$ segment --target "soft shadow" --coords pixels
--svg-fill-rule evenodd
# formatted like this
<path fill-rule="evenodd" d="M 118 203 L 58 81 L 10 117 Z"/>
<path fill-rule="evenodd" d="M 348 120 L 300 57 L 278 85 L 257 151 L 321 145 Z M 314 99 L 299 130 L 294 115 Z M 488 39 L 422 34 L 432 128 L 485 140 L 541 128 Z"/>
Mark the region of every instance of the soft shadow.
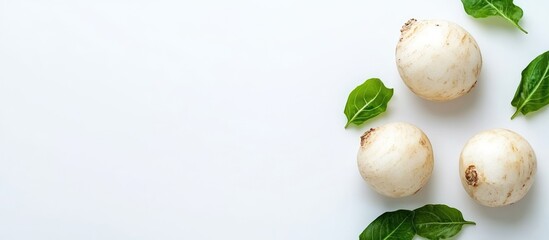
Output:
<path fill-rule="evenodd" d="M 524 117 L 528 120 L 530 120 L 534 118 L 537 118 L 536 115 L 544 114 L 544 112 L 548 111 L 549 107 L 544 107 L 536 111 L 527 113 L 528 114 L 524 115 L 521 113 L 515 117 L 515 119 L 520 117 Z M 513 107 L 513 108 L 516 112 L 516 108 Z M 514 114 L 514 111 L 513 112 Z"/>
<path fill-rule="evenodd" d="M 489 31 L 493 29 L 500 29 L 504 31 L 507 31 L 516 32 L 517 35 L 524 35 L 524 33 L 513 24 L 507 20 L 503 18 L 493 16 L 495 17 L 479 18 L 474 20 L 479 23 L 483 30 Z M 524 27 L 523 21 L 519 21 L 519 25 L 525 29 L 527 31 L 529 30 Z"/>
<path fill-rule="evenodd" d="M 388 122 L 388 119 L 391 119 L 391 114 L 392 116 L 394 111 L 391 111 L 390 106 L 389 106 L 387 110 L 379 115 L 372 118 L 359 125 L 351 124 L 346 128 L 346 130 L 354 132 L 354 133 L 362 135 L 363 133 L 367 131 L 371 128 L 375 128 L 380 126 Z"/>
<path fill-rule="evenodd" d="M 475 209 L 477 213 L 488 217 L 501 224 L 505 225 L 512 226 L 521 222 L 524 217 L 531 215 L 534 210 L 535 212 L 535 207 L 540 205 L 535 203 L 539 197 L 539 189 L 538 184 L 534 183 L 529 191 L 525 197 L 519 201 L 513 204 L 506 206 L 493 208 L 480 205 L 481 204 L 476 204 Z"/>
<path fill-rule="evenodd" d="M 378 206 L 384 206 L 385 209 L 391 209 L 391 211 L 399 209 L 414 209 L 422 206 L 430 202 L 434 195 L 434 188 L 430 180 L 425 186 L 416 193 L 410 196 L 398 198 L 393 198 L 384 196 L 376 192 L 370 187 L 365 187 L 363 191 L 365 196 L 364 198 L 369 200 L 373 202 Z"/>
<path fill-rule="evenodd" d="M 451 119 L 461 118 L 464 116 L 471 114 L 482 96 L 482 92 L 484 91 L 484 84 L 481 83 L 485 78 L 482 72 L 479 78 L 478 83 L 470 92 L 465 95 L 455 99 L 449 101 L 443 102 L 438 102 L 426 100 L 416 96 L 413 98 L 414 104 L 421 107 L 426 109 L 425 113 L 426 112 L 431 113 L 438 118 Z"/>

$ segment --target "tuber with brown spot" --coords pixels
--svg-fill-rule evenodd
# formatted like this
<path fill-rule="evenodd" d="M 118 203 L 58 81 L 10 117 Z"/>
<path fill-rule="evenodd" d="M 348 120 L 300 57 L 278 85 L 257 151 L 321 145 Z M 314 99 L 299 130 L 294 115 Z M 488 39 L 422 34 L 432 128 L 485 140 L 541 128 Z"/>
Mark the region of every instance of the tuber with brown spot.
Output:
<path fill-rule="evenodd" d="M 374 190 L 383 195 L 390 197 L 402 197 L 412 195 L 419 191 L 428 181 L 432 173 L 434 163 L 432 146 L 429 140 L 422 130 L 417 127 L 407 123 L 398 122 L 386 124 L 376 128 L 372 128 L 362 135 L 357 160 L 360 173 L 363 178 Z"/>
<path fill-rule="evenodd" d="M 474 38 L 460 26 L 454 23 L 442 20 L 421 20 L 411 19 L 401 28 L 401 35 L 396 48 L 396 62 L 400 76 L 404 82 L 413 93 L 425 99 L 435 101 L 445 101 L 454 99 L 464 95 L 472 90 L 476 85 L 482 64 L 481 52 Z"/>
<path fill-rule="evenodd" d="M 508 205 L 517 202 L 525 196 L 533 184 L 537 166 L 537 162 L 535 154 L 529 143 L 520 135 L 512 131 L 504 129 L 494 129 L 481 132 L 471 138 L 466 144 L 461 153 L 459 166 L 460 176 L 462 184 L 469 196 L 481 204 L 490 207 L 498 207 Z"/>

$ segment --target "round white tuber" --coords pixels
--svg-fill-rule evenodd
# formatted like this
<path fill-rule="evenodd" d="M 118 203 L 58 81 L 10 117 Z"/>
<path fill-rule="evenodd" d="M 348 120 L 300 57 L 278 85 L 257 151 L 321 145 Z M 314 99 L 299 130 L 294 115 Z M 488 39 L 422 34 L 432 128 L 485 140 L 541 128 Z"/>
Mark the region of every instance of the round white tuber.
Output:
<path fill-rule="evenodd" d="M 482 65 L 482 57 L 477 43 L 469 33 L 457 24 L 441 20 L 425 20 L 419 21 L 411 18 L 401 29 L 401 36 L 396 48 L 396 61 L 399 73 L 404 82 L 413 93 L 427 100 L 440 101 L 451 100 L 466 94 L 476 85 Z"/>
<path fill-rule="evenodd" d="M 495 129 L 481 132 L 471 138 L 464 147 L 461 154 L 459 168 L 461 181 L 468 195 L 480 204 L 491 207 L 496 207 L 508 205 L 517 202 L 526 195 L 533 183 L 537 167 L 537 163 L 535 154 L 529 143 L 517 133 L 504 129 Z"/>
<path fill-rule="evenodd" d="M 420 190 L 428 181 L 432 173 L 434 163 L 432 147 L 428 137 L 418 128 L 410 124 L 404 123 L 390 123 L 376 128 L 372 128 L 361 136 L 361 142 L 357 157 L 359 170 L 362 177 L 374 190 L 383 195 L 396 198 L 412 195 Z"/>

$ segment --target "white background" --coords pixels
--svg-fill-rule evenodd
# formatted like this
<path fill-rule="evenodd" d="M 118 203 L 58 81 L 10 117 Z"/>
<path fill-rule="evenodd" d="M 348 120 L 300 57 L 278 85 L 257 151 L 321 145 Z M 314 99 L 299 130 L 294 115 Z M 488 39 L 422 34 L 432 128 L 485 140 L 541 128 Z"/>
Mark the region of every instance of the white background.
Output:
<path fill-rule="evenodd" d="M 0 0 L 0 240 L 36 239 L 198 239 L 355 239 L 372 220 L 383 212 L 404 208 L 414 208 L 430 203 L 441 203 L 460 208 L 466 219 L 476 221 L 478 225 L 465 227 L 457 239 L 542 239 L 546 232 L 543 225 L 549 213 L 549 195 L 543 189 L 548 189 L 549 153 L 547 144 L 549 109 L 510 121 L 514 108 L 509 105 L 520 79 L 520 73 L 533 58 L 549 49 L 548 3 L 544 1 L 515 1 L 526 13 L 520 24 L 530 32 L 527 36 L 500 18 L 474 19 L 466 15 L 460 1 L 322 1 L 314 0 L 244 1 L 107 0 L 85 1 L 54 0 L 50 1 Z M 401 25 L 412 17 L 423 19 L 447 19 L 462 25 L 475 37 L 482 51 L 484 63 L 478 87 L 465 97 L 446 103 L 428 102 L 413 95 L 400 80 L 395 64 L 394 52 Z M 496 209 L 480 206 L 468 197 L 458 179 L 458 157 L 466 140 L 479 131 L 503 126 L 519 133 L 529 140 L 538 157 L 538 173 L 533 188 L 523 200 L 511 206 Z M 373 192 L 361 179 L 355 164 L 360 135 L 368 128 L 395 121 L 409 122 L 421 127 L 431 140 L 435 153 L 435 168 L 429 184 L 415 196 L 399 199 L 388 199 Z M 343 128 L 346 121 L 343 111 L 348 92 L 370 77 L 379 77 L 395 91 L 387 112 L 359 127 Z"/>

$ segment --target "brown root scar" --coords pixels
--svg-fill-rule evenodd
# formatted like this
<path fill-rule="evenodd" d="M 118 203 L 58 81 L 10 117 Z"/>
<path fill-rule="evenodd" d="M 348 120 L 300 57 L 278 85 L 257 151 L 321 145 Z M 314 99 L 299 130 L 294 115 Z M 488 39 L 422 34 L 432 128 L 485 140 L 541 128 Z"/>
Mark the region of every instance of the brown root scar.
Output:
<path fill-rule="evenodd" d="M 478 174 L 474 165 L 470 165 L 465 171 L 465 175 L 466 183 L 471 186 L 475 187 L 478 186 Z"/>
<path fill-rule="evenodd" d="M 400 43 L 403 39 L 404 32 L 405 32 L 411 28 L 411 25 L 415 23 L 416 21 L 417 23 L 417 19 L 411 18 L 413 19 L 409 19 L 402 27 L 400 31 L 401 32 L 401 36 L 399 40 Z"/>
<path fill-rule="evenodd" d="M 411 26 L 413 24 L 418 21 L 417 20 L 417 19 L 412 18 L 408 20 L 402 27 L 400 31 L 403 32 L 407 31 Z"/>
<path fill-rule="evenodd" d="M 361 146 L 364 146 L 366 143 L 368 138 L 371 134 L 371 133 L 375 131 L 375 128 L 371 128 L 363 134 L 360 138 L 361 138 Z"/>

